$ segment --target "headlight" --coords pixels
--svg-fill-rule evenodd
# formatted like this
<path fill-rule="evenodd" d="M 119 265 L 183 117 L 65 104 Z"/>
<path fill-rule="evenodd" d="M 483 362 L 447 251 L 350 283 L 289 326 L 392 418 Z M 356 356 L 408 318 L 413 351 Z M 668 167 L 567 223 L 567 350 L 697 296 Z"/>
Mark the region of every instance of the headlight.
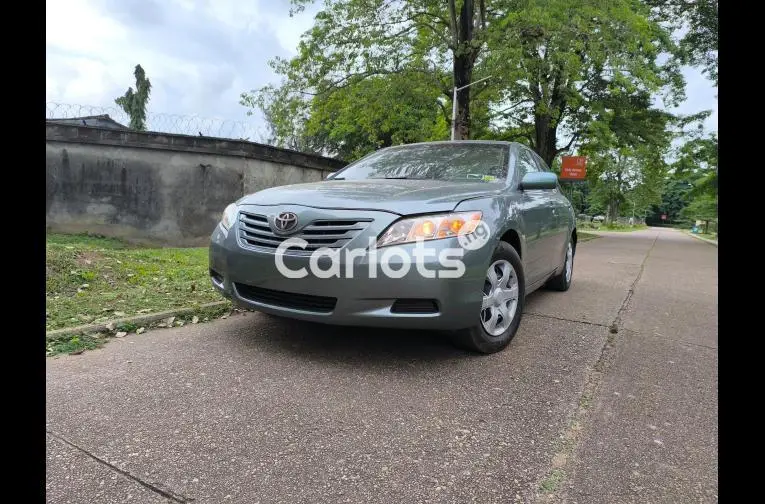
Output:
<path fill-rule="evenodd" d="M 422 216 L 402 219 L 392 224 L 379 238 L 377 242 L 377 247 L 414 242 L 418 240 L 431 240 L 451 237 L 472 232 L 481 221 L 482 213 L 475 210 L 475 212 L 465 212 Z"/>
<path fill-rule="evenodd" d="M 227 230 L 233 225 L 236 219 L 238 207 L 234 202 L 225 208 L 222 216 L 221 221 L 222 226 Z"/>

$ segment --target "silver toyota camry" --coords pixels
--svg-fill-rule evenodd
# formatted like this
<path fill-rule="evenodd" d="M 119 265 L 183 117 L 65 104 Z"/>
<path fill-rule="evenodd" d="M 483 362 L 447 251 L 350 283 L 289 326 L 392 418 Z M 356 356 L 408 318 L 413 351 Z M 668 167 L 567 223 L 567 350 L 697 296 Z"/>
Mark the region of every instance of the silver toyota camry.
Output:
<path fill-rule="evenodd" d="M 330 324 L 447 330 L 461 346 L 484 354 L 504 349 L 518 330 L 526 295 L 543 286 L 566 292 L 571 283 L 577 240 L 573 208 L 562 193 L 557 178 L 535 152 L 520 144 L 508 142 L 455 141 L 412 144 L 381 149 L 351 164 L 320 182 L 274 187 L 244 197 L 227 207 L 211 238 L 209 262 L 212 285 L 238 305 L 276 315 Z"/>

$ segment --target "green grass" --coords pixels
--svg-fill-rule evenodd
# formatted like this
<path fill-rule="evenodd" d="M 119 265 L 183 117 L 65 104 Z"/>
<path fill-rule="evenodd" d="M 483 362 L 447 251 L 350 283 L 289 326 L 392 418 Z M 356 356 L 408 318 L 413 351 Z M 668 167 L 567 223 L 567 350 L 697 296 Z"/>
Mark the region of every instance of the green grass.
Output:
<path fill-rule="evenodd" d="M 553 469 L 545 478 L 540 484 L 540 490 L 544 493 L 551 493 L 555 492 L 558 488 L 560 484 L 565 478 L 565 473 L 561 470 L 557 469 Z"/>
<path fill-rule="evenodd" d="M 48 234 L 46 250 L 46 331 L 92 323 L 99 323 L 118 318 L 185 307 L 222 300 L 221 296 L 214 291 L 209 281 L 207 248 L 156 248 L 134 247 L 118 240 L 94 236 Z"/>
<path fill-rule="evenodd" d="M 579 243 L 591 240 L 599 237 L 598 235 L 591 233 L 585 232 L 581 232 L 577 231 L 577 242 Z"/>
<path fill-rule="evenodd" d="M 131 323 L 118 324 L 112 332 L 96 333 L 69 334 L 46 340 L 46 356 L 51 357 L 63 354 L 78 354 L 88 350 L 99 348 L 111 339 L 116 332 L 141 332 L 152 328 L 169 327 L 167 319 L 158 320 L 140 328 L 136 325 Z M 172 326 L 175 327 L 207 321 L 228 316 L 233 311 L 230 302 L 223 305 L 210 307 L 200 307 L 188 313 L 173 317 Z"/>
<path fill-rule="evenodd" d="M 633 226 L 622 224 L 614 223 L 609 225 L 605 224 L 600 227 L 600 230 L 606 231 L 629 232 L 648 228 L 646 225 L 633 225 Z"/>
<path fill-rule="evenodd" d="M 586 222 L 578 221 L 577 224 L 578 229 L 586 230 L 620 232 L 631 232 L 648 228 L 645 224 L 638 224 L 631 226 L 627 224 L 622 224 L 616 223 L 610 224 Z"/>
<path fill-rule="evenodd" d="M 98 334 L 81 334 L 79 335 L 67 336 L 47 341 L 46 348 L 46 356 L 52 356 L 62 354 L 78 354 L 84 351 L 99 348 L 105 343 L 105 336 Z"/>
<path fill-rule="evenodd" d="M 717 241 L 717 235 L 713 233 L 697 233 L 694 235 L 711 240 Z"/>

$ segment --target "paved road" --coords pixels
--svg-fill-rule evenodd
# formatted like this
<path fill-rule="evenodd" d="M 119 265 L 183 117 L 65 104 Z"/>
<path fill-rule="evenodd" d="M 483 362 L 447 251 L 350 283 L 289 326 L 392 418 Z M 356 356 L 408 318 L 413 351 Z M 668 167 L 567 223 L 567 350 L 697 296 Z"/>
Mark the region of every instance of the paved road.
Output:
<path fill-rule="evenodd" d="M 579 245 L 572 288 L 567 294 L 541 291 L 530 296 L 519 333 L 505 352 L 481 358 L 458 351 L 435 334 L 327 327 L 273 319 L 259 314 L 240 314 L 214 323 L 152 332 L 114 341 L 99 351 L 47 360 L 48 502 L 239 502 L 243 503 L 394 502 L 503 502 L 630 503 L 717 502 L 717 248 L 673 230 L 651 229 L 633 233 L 613 233 Z"/>

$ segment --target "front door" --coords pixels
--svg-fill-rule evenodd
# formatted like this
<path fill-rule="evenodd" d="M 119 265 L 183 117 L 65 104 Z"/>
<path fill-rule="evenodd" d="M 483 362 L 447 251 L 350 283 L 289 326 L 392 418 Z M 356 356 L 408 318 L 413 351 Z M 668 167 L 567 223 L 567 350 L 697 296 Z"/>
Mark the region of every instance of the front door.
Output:
<path fill-rule="evenodd" d="M 543 280 L 552 270 L 552 249 L 557 229 L 550 197 L 550 190 L 524 190 L 521 196 L 520 209 L 523 219 L 526 248 L 523 260 L 526 276 L 526 282 L 529 286 Z M 531 151 L 524 147 L 519 146 L 516 161 L 516 181 L 520 181 L 526 173 L 540 171 L 533 158 Z"/>
<path fill-rule="evenodd" d="M 550 262 L 549 271 L 551 271 L 562 266 L 566 247 L 568 242 L 570 204 L 567 198 L 562 192 L 559 184 L 555 189 L 543 191 L 548 204 L 552 209 L 552 228 L 549 243 Z M 549 172 L 550 170 L 541 158 L 533 150 L 531 154 L 540 170 Z"/>

